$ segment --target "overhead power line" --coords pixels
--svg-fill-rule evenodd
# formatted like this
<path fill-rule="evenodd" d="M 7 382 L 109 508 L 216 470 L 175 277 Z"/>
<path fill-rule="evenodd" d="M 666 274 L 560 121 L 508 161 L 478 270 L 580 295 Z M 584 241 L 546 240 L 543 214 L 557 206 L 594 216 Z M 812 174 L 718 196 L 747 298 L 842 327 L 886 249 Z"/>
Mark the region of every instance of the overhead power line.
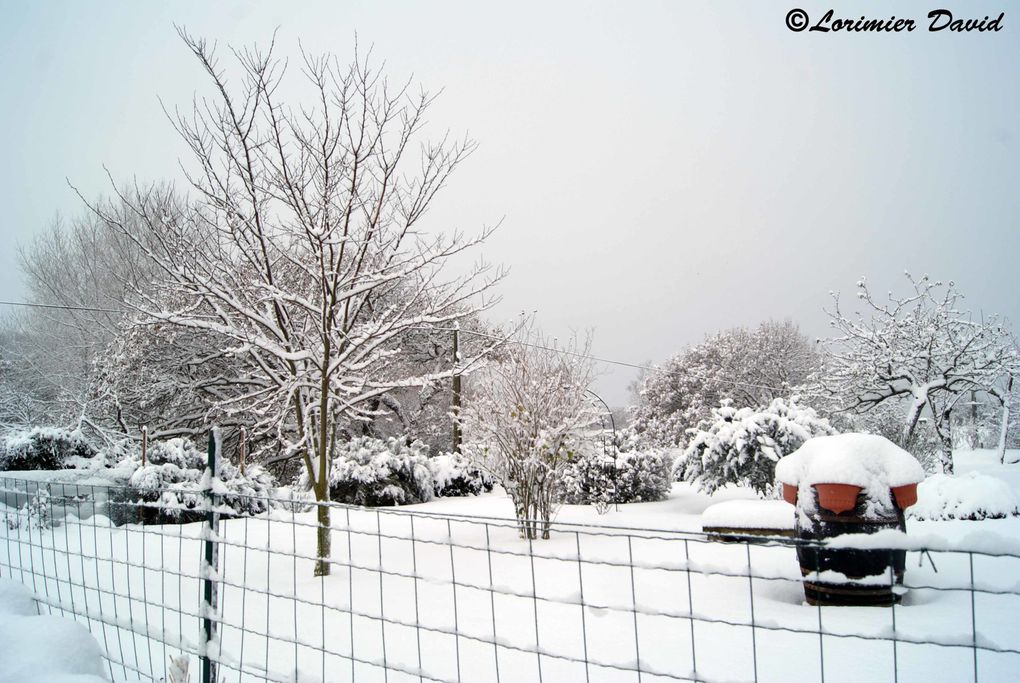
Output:
<path fill-rule="evenodd" d="M 116 309 L 109 309 L 93 307 L 64 305 L 58 304 L 46 304 L 30 302 L 22 302 L 0 301 L 0 305 L 6 305 L 18 307 L 22 307 L 65 310 L 75 311 L 126 314 L 127 311 Z"/>
<path fill-rule="evenodd" d="M 515 340 L 514 343 L 524 346 L 588 360 L 599 363 L 656 373 L 673 374 L 675 372 L 657 366 L 618 360 L 601 357 L 524 341 Z M 110 309 L 94 307 L 24 302 L 0 301 L 0 305 L 5 305 L 35 308 L 120 314 L 126 315 L 131 312 L 120 309 Z M 736 380 L 706 376 L 698 373 L 686 372 L 690 376 L 707 381 L 747 388 L 762 389 L 779 392 L 789 391 L 789 387 L 784 388 Z M 459 328 L 445 327 L 422 327 L 412 328 L 425 331 L 458 332 L 496 341 L 511 341 L 508 337 Z"/>
<path fill-rule="evenodd" d="M 589 360 L 600 363 L 659 373 L 671 374 L 675 372 L 657 366 L 610 359 L 529 342 L 515 340 L 514 343 L 524 346 Z M 789 387 L 783 388 L 760 384 L 707 376 L 687 371 L 687 375 L 708 381 L 714 381 L 726 384 L 748 388 L 764 389 L 781 392 L 789 391 Z M 461 328 L 459 332 L 498 341 L 510 341 L 506 337 L 468 330 Z M 453 332 L 454 328 L 421 327 L 416 329 Z"/>

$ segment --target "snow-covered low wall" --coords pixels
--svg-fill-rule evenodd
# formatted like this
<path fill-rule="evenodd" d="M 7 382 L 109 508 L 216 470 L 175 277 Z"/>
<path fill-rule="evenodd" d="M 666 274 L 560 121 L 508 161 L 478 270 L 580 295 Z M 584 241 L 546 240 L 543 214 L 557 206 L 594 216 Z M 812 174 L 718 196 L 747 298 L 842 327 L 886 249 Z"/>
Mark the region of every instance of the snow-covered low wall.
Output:
<path fill-rule="evenodd" d="M 738 530 L 773 530 L 779 532 L 791 532 L 795 527 L 795 507 L 782 500 L 733 500 L 716 504 L 707 508 L 702 515 L 702 523 L 705 530 L 717 529 Z"/>

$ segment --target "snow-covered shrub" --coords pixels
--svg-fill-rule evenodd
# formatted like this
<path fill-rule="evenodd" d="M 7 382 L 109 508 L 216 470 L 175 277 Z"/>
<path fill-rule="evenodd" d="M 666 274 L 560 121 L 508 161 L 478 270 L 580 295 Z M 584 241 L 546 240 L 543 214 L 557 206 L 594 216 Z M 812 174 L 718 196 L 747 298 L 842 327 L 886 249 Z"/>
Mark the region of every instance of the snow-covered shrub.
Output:
<path fill-rule="evenodd" d="M 560 497 L 563 502 L 569 504 L 593 504 L 600 513 L 616 499 L 614 475 L 616 470 L 615 459 L 601 451 L 589 453 L 570 462 L 563 470 L 560 481 Z"/>
<path fill-rule="evenodd" d="M 762 406 L 774 396 L 773 387 L 794 387 L 805 383 L 821 363 L 814 340 L 803 334 L 794 322 L 768 320 L 753 329 L 738 327 L 716 333 L 665 361 L 656 372 L 650 372 L 638 383 L 638 404 L 633 407 L 633 425 L 645 443 L 654 446 L 683 448 L 689 444 L 689 430 L 710 417 L 712 408 L 728 398 L 735 401 L 736 407 Z"/>
<path fill-rule="evenodd" d="M 727 484 L 737 484 L 751 487 L 761 494 L 767 494 L 773 486 L 775 466 L 779 459 L 794 451 L 810 438 L 835 433 L 832 427 L 812 409 L 797 405 L 795 400 L 774 399 L 766 408 L 757 410 L 746 408 L 736 409 L 727 401 L 712 410 L 712 417 L 702 422 L 697 430 L 691 430 L 690 444 L 674 466 L 674 475 L 677 480 L 691 482 L 708 494 Z"/>
<path fill-rule="evenodd" d="M 297 513 L 307 512 L 313 509 L 315 501 L 314 492 L 307 488 L 303 488 L 297 485 L 287 485 L 276 487 L 273 494 L 272 507 L 286 512 Z"/>
<path fill-rule="evenodd" d="M 672 481 L 671 473 L 674 459 L 669 450 L 659 449 L 623 452 L 617 459 L 618 468 L 617 483 L 620 502 L 651 502 L 665 499 L 671 489 Z"/>
<path fill-rule="evenodd" d="M 563 348 L 531 328 L 522 331 L 517 341 L 500 348 L 500 361 L 491 363 L 474 376 L 464 414 L 465 454 L 494 477 L 510 497 L 522 536 L 531 539 L 550 538 L 552 520 L 559 502 L 560 479 L 566 466 L 591 446 L 600 415 L 586 389 L 593 381 L 594 367 L 588 355 L 591 337 L 579 343 L 575 336 Z"/>
<path fill-rule="evenodd" d="M 338 446 L 333 458 L 329 476 L 330 495 L 332 500 L 350 504 L 369 506 L 382 506 L 412 504 L 431 500 L 433 496 L 433 479 L 428 465 L 427 448 L 421 441 L 415 441 L 409 445 L 401 438 L 378 439 L 371 437 L 358 437 Z"/>
<path fill-rule="evenodd" d="M 918 501 L 906 511 L 911 518 L 921 520 L 979 520 L 1020 515 L 1017 499 L 1011 488 L 1006 482 L 991 476 L 974 472 L 954 476 L 940 473 L 930 476 L 918 486 Z"/>
<path fill-rule="evenodd" d="M 561 483 L 563 501 L 572 504 L 594 504 L 598 509 L 609 503 L 649 502 L 665 499 L 671 487 L 672 459 L 667 451 L 653 449 L 622 452 L 615 458 L 603 452 L 594 452 L 571 463 L 564 472 Z"/>
<path fill-rule="evenodd" d="M 443 453 L 428 459 L 428 465 L 433 481 L 433 492 L 436 497 L 451 497 L 475 495 L 491 491 L 494 484 L 492 477 L 473 464 L 463 454 L 453 453 Z"/>
<path fill-rule="evenodd" d="M 40 487 L 35 493 L 32 498 L 18 509 L 4 514 L 4 521 L 8 530 L 27 529 L 49 530 L 52 526 L 51 503 L 50 499 L 51 495 L 48 487 Z"/>
<path fill-rule="evenodd" d="M 36 427 L 29 430 L 17 431 L 7 434 L 0 443 L 0 470 L 56 470 L 74 466 L 84 459 L 91 459 L 96 452 L 80 432 L 51 427 Z"/>
<path fill-rule="evenodd" d="M 151 443 L 148 448 L 146 466 L 141 466 L 140 453 L 135 453 L 117 467 L 134 469 L 127 488 L 121 490 L 116 496 L 113 518 L 116 523 L 136 521 L 143 523 L 187 523 L 204 519 L 206 496 L 202 483 L 208 456 L 188 439 L 175 438 L 166 441 Z M 225 506 L 242 515 L 253 515 L 265 512 L 269 507 L 268 498 L 273 491 L 274 481 L 268 471 L 258 465 L 249 465 L 243 477 L 235 465 L 223 460 L 219 465 L 219 483 L 215 486 L 219 506 Z"/>

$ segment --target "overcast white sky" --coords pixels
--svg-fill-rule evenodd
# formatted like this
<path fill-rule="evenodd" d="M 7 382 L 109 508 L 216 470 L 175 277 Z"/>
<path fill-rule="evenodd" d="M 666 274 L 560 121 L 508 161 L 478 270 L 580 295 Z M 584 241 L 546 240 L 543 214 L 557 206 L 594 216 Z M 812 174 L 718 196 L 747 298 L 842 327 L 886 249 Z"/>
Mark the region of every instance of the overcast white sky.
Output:
<path fill-rule="evenodd" d="M 600 3 L 352 2 L 0 3 L 2 77 L 0 196 L 0 299 L 24 297 L 15 249 L 59 214 L 82 210 L 65 177 L 92 196 L 107 188 L 103 165 L 118 179 L 175 177 L 182 150 L 156 99 L 184 105 L 208 84 L 173 30 L 174 21 L 223 44 L 265 43 L 278 26 L 280 54 L 295 56 L 299 47 L 351 56 L 355 37 L 386 61 L 389 74 L 445 91 L 430 119 L 455 132 L 468 132 L 481 146 L 442 195 L 432 215 L 433 225 L 471 230 L 504 218 L 504 226 L 485 248 L 486 257 L 511 267 L 497 319 L 536 309 L 540 325 L 553 334 L 593 328 L 596 354 L 635 362 L 658 361 L 721 327 L 792 317 L 812 335 L 824 334 L 828 290 L 849 290 L 862 274 L 884 289 L 901 285 L 904 268 L 959 282 L 973 308 L 1018 319 L 1020 172 L 1017 120 L 1020 102 L 1020 10 L 1006 0 L 957 2 L 952 9 L 980 16 L 1006 11 L 1003 31 L 992 35 L 927 34 L 875 35 L 792 34 L 783 17 L 796 4 L 816 18 L 828 7 L 808 2 L 669 2 Z M 922 20 L 931 3 L 853 1 L 839 7 L 851 16 L 896 14 Z M 597 386 L 611 404 L 625 404 L 631 372 L 613 372 Z"/>

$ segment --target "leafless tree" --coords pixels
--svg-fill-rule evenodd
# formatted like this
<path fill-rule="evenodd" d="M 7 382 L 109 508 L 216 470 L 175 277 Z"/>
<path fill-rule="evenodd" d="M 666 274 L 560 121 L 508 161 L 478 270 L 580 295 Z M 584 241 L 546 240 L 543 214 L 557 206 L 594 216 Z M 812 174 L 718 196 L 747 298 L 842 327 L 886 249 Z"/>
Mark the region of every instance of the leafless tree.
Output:
<path fill-rule="evenodd" d="M 590 445 L 599 422 L 599 412 L 586 392 L 594 377 L 593 365 L 589 358 L 590 338 L 581 343 L 574 338 L 561 348 L 529 327 L 521 332 L 518 342 L 511 342 L 501 349 L 502 360 L 491 363 L 472 378 L 464 415 L 464 433 L 469 455 L 501 484 L 511 497 L 522 534 L 530 539 L 549 537 L 549 528 L 557 503 L 557 487 L 564 467 Z"/>
<path fill-rule="evenodd" d="M 491 305 L 488 289 L 503 275 L 480 262 L 460 276 L 445 276 L 445 263 L 487 238 L 490 228 L 473 237 L 425 233 L 420 224 L 433 199 L 474 146 L 470 141 L 421 142 L 422 128 L 433 97 L 404 85 L 393 89 L 380 72 L 358 57 L 348 66 L 331 56 L 303 55 L 302 72 L 313 95 L 311 103 L 291 108 L 277 99 L 287 66 L 269 50 L 232 50 L 239 76 L 235 86 L 207 41 L 179 32 L 209 79 L 215 96 L 196 100 L 190 112 L 173 115 L 176 128 L 192 152 L 193 165 L 188 168 L 192 199 L 183 203 L 171 192 L 136 187 L 124 197 L 147 232 L 136 239 L 120 217 L 95 207 L 104 220 L 134 240 L 160 272 L 154 288 L 132 291 L 139 324 L 170 324 L 220 339 L 219 353 L 233 361 L 221 379 L 219 408 L 225 414 L 244 413 L 255 421 L 251 432 L 273 435 L 287 454 L 300 458 L 318 502 L 328 502 L 330 458 L 342 422 L 374 418 L 375 400 L 403 387 L 422 386 L 450 377 L 452 365 L 409 377 L 400 361 L 405 336 L 423 327 L 448 326 Z M 329 506 L 319 505 L 316 575 L 330 573 Z"/>
<path fill-rule="evenodd" d="M 903 425 L 902 444 L 909 447 L 921 415 L 927 408 L 943 445 L 941 457 L 944 471 L 952 473 L 951 413 L 956 405 L 972 391 L 988 392 L 1008 410 L 1009 390 L 1007 386 L 1020 368 L 1014 338 L 995 315 L 979 320 L 960 308 L 963 298 L 953 282 L 943 283 L 924 276 L 916 279 L 907 273 L 911 291 L 903 297 L 890 294 L 884 302 L 875 299 L 863 279 L 857 283 L 857 296 L 865 311 L 847 315 L 843 312 L 838 294 L 833 294 L 834 306 L 828 315 L 837 336 L 825 341 L 826 364 L 821 383 L 823 391 L 840 405 L 837 410 L 865 413 L 886 402 L 904 401 L 907 407 Z"/>
<path fill-rule="evenodd" d="M 0 349 L 25 398 L 34 405 L 32 420 L 36 425 L 46 423 L 74 428 L 88 428 L 96 435 L 104 435 L 108 428 L 97 408 L 95 362 L 109 343 L 120 333 L 125 316 L 122 311 L 127 281 L 137 283 L 146 279 L 146 260 L 133 243 L 105 229 L 100 220 L 91 212 L 68 221 L 57 219 L 49 228 L 20 250 L 21 268 L 26 280 L 29 301 L 45 306 L 22 309 L 7 319 L 8 333 L 0 342 Z"/>

